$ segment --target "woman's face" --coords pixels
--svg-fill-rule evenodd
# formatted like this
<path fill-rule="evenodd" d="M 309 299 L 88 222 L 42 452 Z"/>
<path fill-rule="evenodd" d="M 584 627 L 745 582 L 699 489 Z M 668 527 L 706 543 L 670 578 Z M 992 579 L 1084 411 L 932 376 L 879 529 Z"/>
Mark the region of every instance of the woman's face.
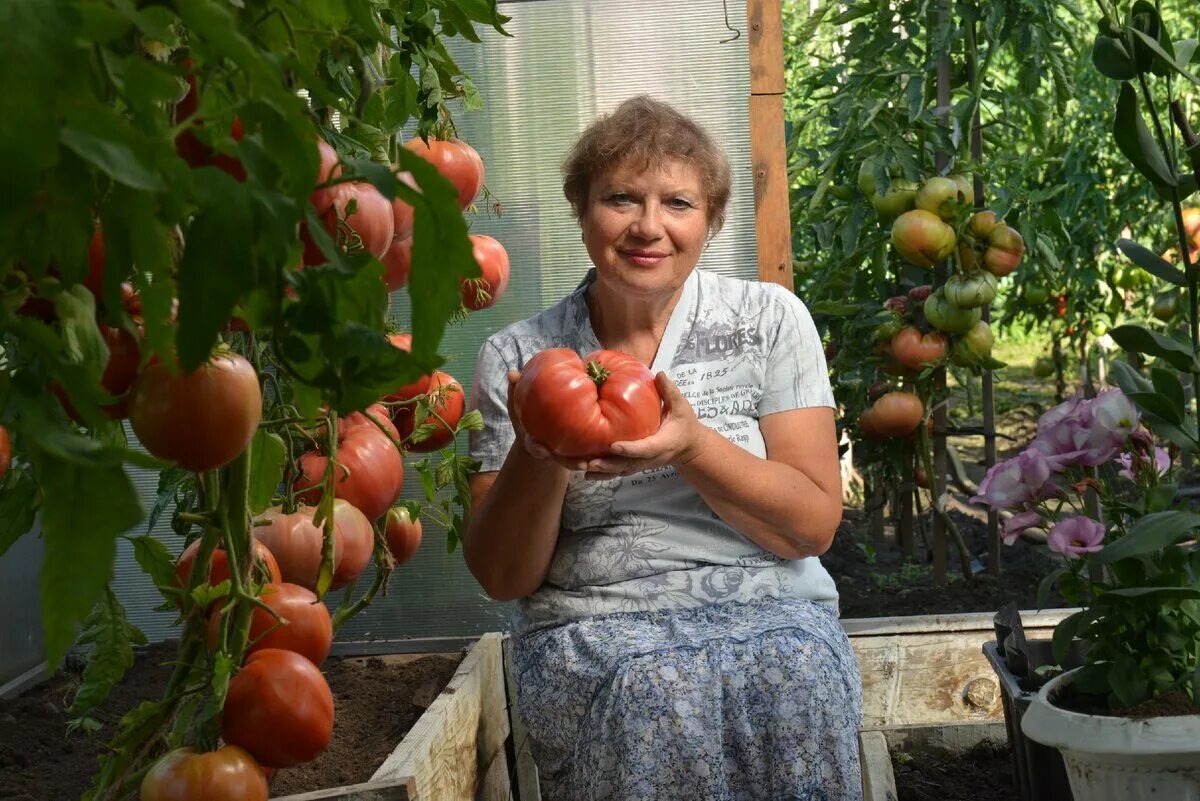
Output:
<path fill-rule="evenodd" d="M 622 165 L 599 176 L 591 185 L 588 207 L 582 221 L 583 239 L 588 252 L 597 269 L 598 281 L 620 292 L 633 295 L 652 296 L 673 293 L 681 287 L 698 262 L 708 236 L 706 196 L 696 169 L 681 161 L 670 161 L 644 170 L 638 170 Z"/>

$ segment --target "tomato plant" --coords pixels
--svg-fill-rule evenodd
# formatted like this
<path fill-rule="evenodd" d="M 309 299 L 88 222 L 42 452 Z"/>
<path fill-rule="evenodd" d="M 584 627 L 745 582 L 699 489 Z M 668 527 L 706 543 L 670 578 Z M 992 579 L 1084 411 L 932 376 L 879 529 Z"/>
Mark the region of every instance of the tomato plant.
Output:
<path fill-rule="evenodd" d="M 405 147 L 433 165 L 441 175 L 451 182 L 457 188 L 460 207 L 467 209 L 483 187 L 484 177 L 484 164 L 477 151 L 469 145 L 459 139 L 427 139 L 413 138 L 406 143 Z"/>
<path fill-rule="evenodd" d="M 430 452 L 444 447 L 449 444 L 465 410 L 465 397 L 461 384 L 447 373 L 435 371 L 430 378 L 424 393 L 429 397 L 422 403 L 411 405 L 402 405 L 395 408 L 393 420 L 401 439 L 409 442 L 408 449 L 417 452 Z M 420 423 L 415 422 L 421 416 Z"/>
<path fill-rule="evenodd" d="M 662 403 L 653 376 L 645 365 L 628 355 L 617 351 L 597 351 L 582 359 L 570 349 L 549 349 L 536 354 L 525 366 L 513 391 L 513 410 L 521 425 L 533 439 L 559 456 L 587 458 L 605 454 L 613 442 L 639 440 L 656 432 L 660 424 Z"/>
<path fill-rule="evenodd" d="M 385 535 L 389 551 L 397 567 L 409 561 L 419 548 L 422 537 L 422 525 L 420 519 L 415 517 L 407 506 L 402 505 L 389 510 L 385 526 Z"/>
<path fill-rule="evenodd" d="M 317 589 L 324 553 L 324 529 L 314 523 L 314 516 L 317 510 L 313 507 L 301 506 L 291 513 L 284 513 L 280 507 L 269 508 L 258 520 L 253 529 L 254 538 L 276 556 L 279 566 L 280 580 L 313 590 Z M 345 546 L 343 538 L 337 536 L 336 525 L 333 531 L 333 549 L 330 557 L 331 569 L 335 572 L 342 559 L 342 553 Z"/>
<path fill-rule="evenodd" d="M 293 651 L 265 647 L 250 654 L 239 671 L 230 682 L 221 727 L 221 737 L 229 744 L 242 747 L 260 764 L 275 768 L 284 768 L 312 760 L 324 750 L 332 737 L 334 714 L 333 696 L 324 677 L 312 661 Z"/>
<path fill-rule="evenodd" d="M 396 445 L 398 438 L 394 428 L 384 415 L 381 423 L 388 431 L 382 430 L 362 416 L 352 417 L 340 425 L 336 448 L 308 451 L 299 457 L 299 474 L 295 485 L 301 499 L 315 504 L 321 496 L 326 479 L 331 476 L 335 496 L 351 503 L 371 520 L 380 518 L 399 496 L 404 482 L 404 466 L 402 456 Z M 336 461 L 331 461 L 328 450 L 336 452 Z"/>
<path fill-rule="evenodd" d="M 461 287 L 462 303 L 468 310 L 477 311 L 492 306 L 499 300 L 507 289 L 510 268 L 507 252 L 499 242 L 490 236 L 471 234 L 473 256 L 481 271 L 481 277 L 463 280 Z"/>
<path fill-rule="evenodd" d="M 228 745 L 211 752 L 199 753 L 190 747 L 180 748 L 167 753 L 152 766 L 141 782 L 139 801 L 266 801 L 268 794 L 267 780 L 259 766 L 246 750 L 236 746 Z"/>

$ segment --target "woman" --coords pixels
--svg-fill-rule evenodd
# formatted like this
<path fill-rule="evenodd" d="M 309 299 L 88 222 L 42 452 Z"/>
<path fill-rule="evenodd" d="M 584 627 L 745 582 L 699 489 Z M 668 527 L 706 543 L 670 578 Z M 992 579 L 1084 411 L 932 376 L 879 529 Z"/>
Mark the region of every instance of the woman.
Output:
<path fill-rule="evenodd" d="M 554 306 L 489 338 L 479 354 L 473 398 L 486 423 L 470 448 L 483 467 L 472 479 L 473 511 L 463 544 L 466 562 L 485 590 L 497 600 L 516 600 L 514 659 L 522 711 L 547 800 L 860 799 L 856 736 L 862 697 L 855 659 L 836 617 L 837 589 L 816 557 L 828 549 L 842 512 L 832 396 L 818 334 L 802 302 L 782 287 L 727 278 L 695 269 L 706 243 L 721 228 L 730 191 L 729 166 L 723 154 L 695 123 L 665 104 L 639 96 L 584 131 L 564 166 L 564 191 L 578 218 L 593 268 L 579 289 Z M 604 458 L 574 461 L 558 458 L 524 434 L 508 410 L 509 389 L 526 361 L 551 347 L 622 350 L 651 367 L 665 402 L 661 429 L 643 441 L 616 443 Z"/>

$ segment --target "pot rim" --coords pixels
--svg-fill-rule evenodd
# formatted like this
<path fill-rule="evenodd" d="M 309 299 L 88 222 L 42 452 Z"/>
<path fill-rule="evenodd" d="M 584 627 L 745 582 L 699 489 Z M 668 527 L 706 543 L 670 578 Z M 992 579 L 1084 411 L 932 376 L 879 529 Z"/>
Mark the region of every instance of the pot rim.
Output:
<path fill-rule="evenodd" d="M 1078 668 L 1054 678 L 1040 689 L 1020 722 L 1024 733 L 1036 742 L 1069 750 L 1105 754 L 1146 755 L 1169 753 L 1200 753 L 1200 714 L 1192 715 L 1138 719 L 1126 717 L 1094 715 L 1071 711 L 1057 706 L 1050 699 L 1075 678 Z"/>

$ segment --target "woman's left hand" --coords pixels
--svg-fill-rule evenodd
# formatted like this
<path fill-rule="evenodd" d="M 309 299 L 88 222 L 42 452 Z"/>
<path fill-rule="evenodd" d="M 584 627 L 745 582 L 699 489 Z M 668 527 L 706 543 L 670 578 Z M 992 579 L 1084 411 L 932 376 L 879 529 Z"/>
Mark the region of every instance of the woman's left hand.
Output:
<path fill-rule="evenodd" d="M 698 419 L 690 404 L 664 372 L 659 372 L 655 378 L 657 389 L 664 402 L 664 412 L 659 431 L 641 440 L 613 443 L 607 456 L 588 461 L 585 478 L 597 480 L 609 480 L 667 465 L 681 466 L 693 460 L 700 453 L 703 436 L 708 430 Z"/>

